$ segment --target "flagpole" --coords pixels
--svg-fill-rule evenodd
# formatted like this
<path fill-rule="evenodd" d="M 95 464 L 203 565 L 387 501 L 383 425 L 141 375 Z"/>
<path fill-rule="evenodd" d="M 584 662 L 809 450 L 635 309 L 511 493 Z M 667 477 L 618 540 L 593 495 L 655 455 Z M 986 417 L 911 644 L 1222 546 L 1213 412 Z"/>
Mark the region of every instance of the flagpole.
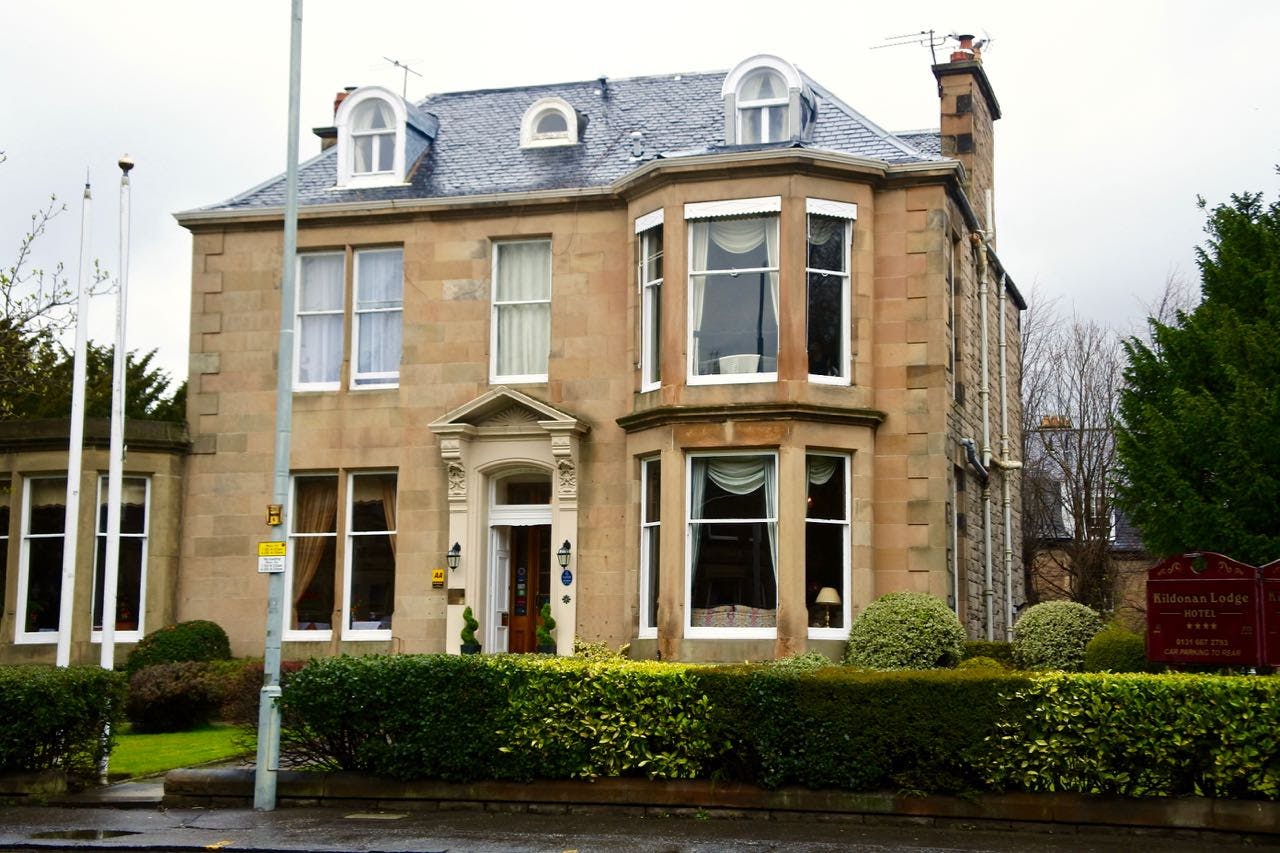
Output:
<path fill-rule="evenodd" d="M 79 523 L 80 493 L 82 470 L 89 290 L 87 283 L 89 276 L 91 190 L 87 174 L 82 203 L 82 210 L 75 348 L 71 404 L 63 543 L 63 558 L 56 665 L 64 668 L 70 664 L 70 644 L 72 631 Z"/>
<path fill-rule="evenodd" d="M 101 644 L 101 667 L 110 670 L 114 668 L 115 625 L 116 621 L 121 517 L 122 477 L 124 450 L 125 369 L 127 360 L 126 337 L 130 212 L 130 183 L 129 174 L 135 163 L 126 155 L 117 162 L 122 172 L 120 187 L 120 275 L 117 299 L 117 318 L 114 348 L 107 507 L 106 551 L 104 560 Z"/>

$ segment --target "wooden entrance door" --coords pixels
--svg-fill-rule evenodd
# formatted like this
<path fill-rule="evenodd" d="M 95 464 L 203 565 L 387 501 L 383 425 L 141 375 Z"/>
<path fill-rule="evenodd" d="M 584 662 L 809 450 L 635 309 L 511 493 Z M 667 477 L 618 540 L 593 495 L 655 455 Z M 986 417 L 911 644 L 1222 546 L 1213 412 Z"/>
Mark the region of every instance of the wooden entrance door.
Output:
<path fill-rule="evenodd" d="M 542 605 L 550 600 L 550 544 L 551 532 L 549 524 L 511 528 L 511 540 L 509 582 L 508 650 L 514 653 L 535 651 L 537 643 L 535 632 Z"/>

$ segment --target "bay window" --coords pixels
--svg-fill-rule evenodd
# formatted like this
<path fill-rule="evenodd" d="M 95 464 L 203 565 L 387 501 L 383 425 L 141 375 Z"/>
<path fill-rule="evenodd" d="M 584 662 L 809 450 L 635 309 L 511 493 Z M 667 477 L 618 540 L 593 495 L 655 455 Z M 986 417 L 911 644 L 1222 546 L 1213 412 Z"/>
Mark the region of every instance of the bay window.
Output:
<path fill-rule="evenodd" d="M 848 456 L 810 453 L 806 458 L 807 492 L 806 505 L 805 584 L 810 638 L 847 639 L 849 620 L 850 513 L 849 482 L 849 460 Z"/>
<path fill-rule="evenodd" d="M 286 588 L 290 590 L 291 614 L 288 633 L 300 631 L 326 632 L 322 635 L 291 636 L 287 639 L 328 639 L 333 615 L 336 562 L 338 481 L 337 475 L 314 475 L 293 477 L 291 508 L 289 523 L 288 572 Z"/>
<path fill-rule="evenodd" d="M 133 642 L 141 639 L 144 631 L 143 618 L 145 598 L 149 513 L 149 479 L 141 477 L 123 477 L 120 510 L 120 534 L 118 552 L 116 599 L 114 610 L 115 641 L 120 642 Z M 95 565 L 92 606 L 92 631 L 95 642 L 101 640 L 107 543 L 108 476 L 99 479 Z"/>
<path fill-rule="evenodd" d="M 390 639 L 394 604 L 396 556 L 396 507 L 397 477 L 395 473 L 359 473 L 350 475 L 348 480 L 345 611 L 344 635 L 348 638 Z"/>
<path fill-rule="evenodd" d="M 856 213 L 856 205 L 810 199 L 807 203 L 807 248 L 806 257 L 807 303 L 806 309 L 808 373 L 812 381 L 845 384 L 849 381 L 850 343 L 850 317 L 849 254 L 851 223 Z"/>
<path fill-rule="evenodd" d="M 659 209 L 656 224 L 647 227 L 639 233 L 639 264 L 638 279 L 641 291 L 641 391 L 657 390 L 661 383 L 661 348 L 662 326 L 661 299 L 663 279 L 663 228 Z M 649 217 L 643 217 L 637 220 L 637 230 L 642 226 Z"/>
<path fill-rule="evenodd" d="M 494 252 L 491 377 L 495 381 L 518 382 L 538 382 L 547 381 L 550 339 L 551 265 L 551 244 L 549 240 L 496 242 Z"/>
<path fill-rule="evenodd" d="M 53 477 L 31 477 L 24 480 L 22 516 L 22 535 L 18 585 L 15 641 L 21 643 L 55 643 L 60 620 L 60 610 L 67 481 L 65 476 Z"/>
<path fill-rule="evenodd" d="M 777 496 L 776 457 L 773 453 L 694 455 L 688 458 L 686 629 L 689 638 L 729 636 L 748 638 L 770 638 L 776 635 L 777 580 Z"/>
<path fill-rule="evenodd" d="M 686 205 L 690 251 L 689 274 L 689 375 L 691 384 L 714 382 L 750 382 L 776 379 L 778 342 L 778 216 L 781 201 L 777 197 L 729 202 L 716 202 Z M 769 211 L 769 215 L 736 215 L 745 212 Z"/>
<path fill-rule="evenodd" d="M 639 637 L 657 637 L 657 615 L 660 584 L 661 484 L 661 465 L 658 457 L 641 461 L 640 544 L 640 606 Z"/>

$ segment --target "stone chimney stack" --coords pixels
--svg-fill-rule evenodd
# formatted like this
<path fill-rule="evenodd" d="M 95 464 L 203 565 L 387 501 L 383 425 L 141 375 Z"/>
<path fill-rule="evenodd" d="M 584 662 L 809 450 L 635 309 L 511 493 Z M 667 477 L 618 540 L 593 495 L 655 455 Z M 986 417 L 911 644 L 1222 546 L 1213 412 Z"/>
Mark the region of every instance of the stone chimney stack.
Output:
<path fill-rule="evenodd" d="M 321 141 L 321 152 L 337 144 L 337 130 L 335 126 L 313 128 L 313 132 Z M 336 93 L 333 103 L 335 117 L 340 106 L 347 96 L 358 87 L 350 86 L 341 91 Z"/>
<path fill-rule="evenodd" d="M 973 35 L 960 35 L 958 48 L 952 52 L 949 62 L 934 65 L 932 70 L 937 80 L 941 106 L 940 130 L 942 154 L 962 161 L 966 172 L 965 187 L 966 193 L 985 230 L 993 231 L 992 211 L 988 210 L 989 192 L 994 192 L 994 121 L 1001 117 L 1000 107 L 982 65 L 980 40 L 975 46 Z"/>

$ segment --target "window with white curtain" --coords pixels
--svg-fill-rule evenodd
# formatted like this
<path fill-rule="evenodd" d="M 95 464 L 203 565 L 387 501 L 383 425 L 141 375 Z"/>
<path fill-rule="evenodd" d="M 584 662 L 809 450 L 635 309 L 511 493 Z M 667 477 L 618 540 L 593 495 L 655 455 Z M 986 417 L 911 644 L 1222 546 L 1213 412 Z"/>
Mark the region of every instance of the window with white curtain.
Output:
<path fill-rule="evenodd" d="M 777 578 L 777 497 L 776 456 L 771 453 L 692 455 L 688 461 L 688 499 L 686 631 L 689 637 L 734 636 L 748 638 L 766 638 L 776 636 Z"/>
<path fill-rule="evenodd" d="M 289 541 L 286 582 L 290 597 L 290 616 L 286 633 L 286 639 L 329 639 L 335 602 L 338 488 L 338 477 L 334 474 L 296 475 L 292 478 L 289 522 Z"/>
<path fill-rule="evenodd" d="M 663 278 L 663 226 L 659 224 L 644 231 L 639 235 L 639 278 L 642 296 L 641 337 L 641 391 L 657 390 L 661 383 L 661 341 L 662 331 L 661 298 Z"/>
<path fill-rule="evenodd" d="M 850 527 L 849 456 L 812 453 L 806 456 L 806 491 L 805 596 L 810 638 L 847 639 L 849 621 Z"/>
<path fill-rule="evenodd" d="M 395 593 L 397 476 L 393 473 L 351 473 L 348 481 L 346 563 L 346 589 L 344 637 L 350 639 L 390 639 Z"/>
<path fill-rule="evenodd" d="M 65 476 L 53 477 L 31 477 L 24 480 L 21 547 L 16 618 L 17 629 L 15 641 L 19 643 L 55 643 L 60 622 L 60 610 L 67 481 Z"/>
<path fill-rule="evenodd" d="M 691 220 L 688 224 L 690 251 L 689 280 L 689 374 L 691 383 L 762 381 L 776 378 L 778 342 L 778 215 L 753 215 Z"/>
<path fill-rule="evenodd" d="M 736 94 L 739 144 L 775 142 L 784 139 L 787 133 L 787 116 L 789 104 L 789 93 L 786 80 L 781 74 L 770 68 L 760 68 L 744 76 Z"/>
<path fill-rule="evenodd" d="M 398 384 L 402 339 L 403 289 L 403 249 L 358 250 L 355 254 L 355 287 L 353 340 L 354 366 L 351 384 L 356 387 L 393 386 Z"/>
<path fill-rule="evenodd" d="M 295 387 L 301 390 L 337 389 L 339 383 L 343 352 L 343 330 L 345 254 L 341 252 L 303 253 L 298 260 L 297 325 L 295 335 Z"/>
<path fill-rule="evenodd" d="M 150 480 L 143 477 L 123 477 L 120 510 L 120 536 L 118 548 L 117 583 L 114 630 L 116 642 L 133 642 L 141 639 L 145 628 L 143 621 L 145 602 Z M 92 622 L 93 640 L 100 642 L 103 623 L 103 603 L 108 525 L 107 521 L 109 480 L 104 476 L 99 478 L 95 568 L 93 589 Z"/>
<path fill-rule="evenodd" d="M 640 550 L 640 604 L 639 637 L 656 637 L 660 571 L 661 495 L 661 466 L 659 458 L 655 457 L 641 461 Z"/>
<path fill-rule="evenodd" d="M 538 382 L 547 380 L 550 342 L 551 298 L 551 244 L 549 240 L 499 242 L 495 244 L 494 253 L 491 376 L 496 382 Z"/>
<path fill-rule="evenodd" d="M 810 212 L 807 218 L 807 347 L 808 373 L 813 380 L 845 382 L 849 371 L 849 220 Z"/>
<path fill-rule="evenodd" d="M 397 130 L 397 119 L 389 103 L 379 98 L 370 98 L 359 103 L 352 112 L 350 129 L 353 161 L 350 168 L 353 175 L 359 175 L 391 172 L 394 167 L 394 159 Z"/>

